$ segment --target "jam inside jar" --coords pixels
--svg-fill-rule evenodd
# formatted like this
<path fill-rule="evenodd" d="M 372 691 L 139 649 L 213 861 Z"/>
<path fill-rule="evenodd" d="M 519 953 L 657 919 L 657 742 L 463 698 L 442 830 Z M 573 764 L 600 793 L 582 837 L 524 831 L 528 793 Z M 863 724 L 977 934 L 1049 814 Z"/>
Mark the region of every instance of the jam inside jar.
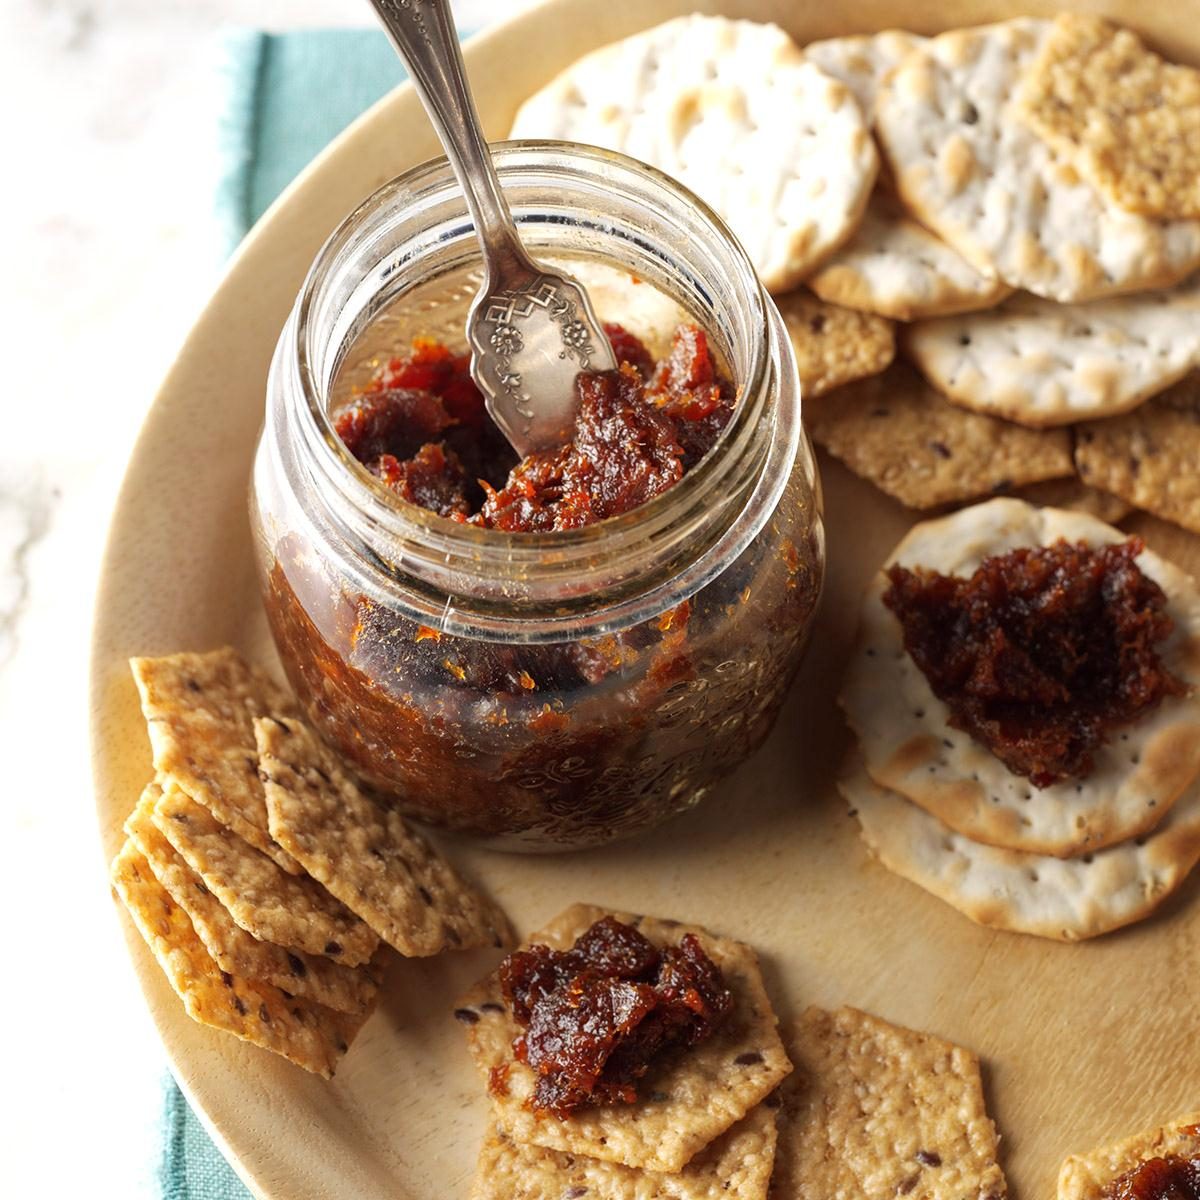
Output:
<path fill-rule="evenodd" d="M 500 176 L 527 246 L 584 282 L 602 321 L 620 324 L 665 359 L 679 325 L 700 328 L 735 396 L 731 414 L 709 451 L 650 501 L 583 527 L 529 533 L 482 527 L 411 502 L 356 459 L 337 435 L 334 414 L 419 338 L 462 352 L 465 314 L 479 284 L 474 236 L 451 173 L 442 159 L 418 168 L 381 189 L 345 222 L 319 254 L 279 341 L 270 376 L 266 422 L 254 467 L 251 512 L 268 620 L 286 671 L 311 721 L 365 783 L 410 815 L 514 849 L 553 850 L 598 844 L 645 829 L 698 802 L 766 737 L 798 664 L 820 592 L 824 561 L 819 491 L 810 447 L 801 430 L 799 389 L 787 334 L 738 245 L 705 207 L 667 178 L 611 153 L 557 143 L 513 143 L 493 148 Z"/>

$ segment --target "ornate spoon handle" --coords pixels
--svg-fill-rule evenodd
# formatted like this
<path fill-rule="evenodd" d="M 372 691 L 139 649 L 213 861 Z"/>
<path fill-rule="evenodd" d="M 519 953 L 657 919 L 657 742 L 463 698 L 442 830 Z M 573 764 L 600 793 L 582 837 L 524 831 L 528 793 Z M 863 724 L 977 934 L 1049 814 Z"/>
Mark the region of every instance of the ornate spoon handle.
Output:
<path fill-rule="evenodd" d="M 436 130 L 463 191 L 481 243 L 487 281 L 503 279 L 516 273 L 539 272 L 522 246 L 498 180 L 467 83 L 461 51 L 448 0 L 370 0 L 396 50 L 404 62 Z"/>

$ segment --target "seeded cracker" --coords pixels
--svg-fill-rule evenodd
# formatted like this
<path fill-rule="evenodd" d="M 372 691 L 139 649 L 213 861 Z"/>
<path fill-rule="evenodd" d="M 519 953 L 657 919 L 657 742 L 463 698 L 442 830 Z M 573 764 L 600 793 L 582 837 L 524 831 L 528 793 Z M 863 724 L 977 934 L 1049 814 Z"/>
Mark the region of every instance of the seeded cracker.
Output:
<path fill-rule="evenodd" d="M 1016 489 L 1017 498 L 1038 506 L 1060 508 L 1088 514 L 1110 524 L 1118 523 L 1133 511 L 1133 506 L 1117 495 L 1090 485 L 1077 476 L 1072 476 L 1029 485 Z"/>
<path fill-rule="evenodd" d="M 183 653 L 160 658 L 134 658 L 129 662 L 138 688 L 152 746 L 155 769 L 160 779 L 173 782 L 247 842 L 273 858 L 287 873 L 300 874 L 300 867 L 269 836 L 263 788 L 258 776 L 252 717 L 266 714 L 293 715 L 296 708 L 286 693 L 264 675 L 247 664 L 235 650 L 227 647 L 204 654 Z"/>
<path fill-rule="evenodd" d="M 1135 34 L 1090 15 L 1060 13 L 1039 57 L 1023 81 L 1019 105 L 1021 116 L 1035 132 L 1052 144 L 1113 203 L 1132 211 L 1160 218 L 1200 218 L 1200 71 L 1168 63 L 1147 49 Z"/>
<path fill-rule="evenodd" d="M 256 938 L 316 955 L 324 955 L 350 967 L 366 962 L 378 947 L 378 937 L 313 879 L 288 875 L 271 860 L 218 823 L 210 813 L 174 786 L 169 786 L 153 810 L 153 822 L 239 925 Z"/>
<path fill-rule="evenodd" d="M 507 945 L 513 938 L 504 913 L 461 878 L 429 843 L 392 810 L 386 809 L 362 793 L 311 731 L 298 720 L 257 719 L 255 729 L 272 834 L 307 870 L 389 944 L 407 956 L 431 956 L 444 950 Z"/>
<path fill-rule="evenodd" d="M 1105 934 L 1148 916 L 1177 890 L 1200 859 L 1200 785 L 1193 783 L 1151 834 L 1105 848 L 1083 858 L 1063 859 L 984 846 L 958 834 L 917 806 L 872 782 L 858 763 L 838 785 L 856 815 L 869 850 L 888 869 L 928 891 L 981 925 L 1064 941 L 1076 941 Z"/>
<path fill-rule="evenodd" d="M 297 998 L 289 999 L 279 989 L 223 973 L 205 950 L 183 910 L 175 904 L 131 843 L 127 842 L 110 869 L 114 887 L 193 1021 L 224 1031 L 284 1057 L 307 1070 L 329 1078 L 365 1018 L 352 1017 Z"/>
<path fill-rule="evenodd" d="M 727 1020 L 712 1037 L 651 1071 L 640 1083 L 638 1103 L 579 1109 L 567 1120 L 536 1115 L 524 1106 L 536 1082 L 529 1068 L 513 1060 L 511 1044 L 519 1029 L 504 1006 L 496 974 L 487 977 L 463 997 L 455 1014 L 464 1023 L 472 1055 L 485 1081 L 493 1067 L 508 1067 L 504 1093 L 491 1096 L 496 1123 L 516 1142 L 599 1159 L 649 1171 L 678 1173 L 694 1156 L 759 1105 L 791 1070 L 753 950 L 741 943 L 712 935 L 700 928 L 578 904 L 567 909 L 525 944 L 539 943 L 565 950 L 597 920 L 609 914 L 634 925 L 655 945 L 677 944 L 686 933 L 694 933 L 723 973 L 736 1005 Z"/>
<path fill-rule="evenodd" d="M 619 151 L 655 166 L 693 190 L 730 224 L 768 289 L 781 291 L 793 286 L 850 236 L 861 217 L 878 168 L 878 156 L 866 122 L 850 90 L 805 59 L 791 38 L 775 25 L 694 14 L 665 23 L 585 55 L 523 104 L 516 116 L 510 137 L 566 139 Z"/>
<path fill-rule="evenodd" d="M 638 1170 L 620 1165 L 516 1143 L 490 1120 L 480 1154 L 471 1200 L 560 1200 L 564 1197 L 584 1197 L 593 1200 L 766 1200 L 777 1140 L 775 1110 L 763 1104 L 701 1151 L 676 1175 Z"/>
<path fill-rule="evenodd" d="M 1081 477 L 1096 486 L 1111 491 L 1137 507 L 1200 534 L 1200 372 L 1194 372 L 1155 399 L 1124 416 L 1081 425 L 1076 429 L 1075 460 Z"/>
<path fill-rule="evenodd" d="M 975 841 L 1031 853 L 1071 857 L 1138 836 L 1156 827 L 1200 770 L 1200 594 L 1186 573 L 1147 550 L 1137 560 L 1142 571 L 1164 589 L 1174 631 L 1158 650 L 1167 668 L 1193 689 L 1190 695 L 1169 698 L 1141 720 L 1117 733 L 1095 753 L 1095 768 L 1085 781 L 1068 780 L 1039 790 L 966 734 L 948 726 L 948 712 L 903 647 L 901 624 L 882 602 L 887 576 L 877 575 L 864 600 L 859 635 L 839 700 L 859 740 L 867 770 L 876 782 L 907 797 L 958 832 Z M 996 499 L 914 527 L 887 560 L 961 576 L 970 575 L 984 558 L 1024 546 L 1050 545 L 1061 537 L 1100 546 L 1125 540 L 1125 534 L 1085 514 L 1037 508 L 1014 499 Z"/>
<path fill-rule="evenodd" d="M 152 814 L 161 794 L 158 784 L 149 784 L 125 826 L 126 833 L 174 902 L 183 909 L 209 953 L 223 972 L 266 983 L 344 1013 L 368 1012 L 376 1003 L 383 963 L 374 960 L 360 968 L 350 968 L 322 956 L 310 955 L 257 939 L 238 926 L 220 902 L 154 824 Z"/>
<path fill-rule="evenodd" d="M 1057 1200 L 1100 1200 L 1104 1187 L 1112 1180 L 1146 1159 L 1171 1155 L 1188 1157 L 1200 1154 L 1200 1109 L 1157 1128 L 1144 1131 L 1115 1144 L 1085 1154 L 1069 1156 L 1063 1164 L 1058 1179 Z"/>
<path fill-rule="evenodd" d="M 1031 66 L 1052 24 L 1024 18 L 1004 23 L 951 32 L 932 39 L 904 60 L 883 86 L 876 106 L 875 127 L 902 200 L 915 217 L 953 246 L 981 272 L 1053 300 L 1071 302 L 1171 285 L 1200 266 L 1200 221 L 1162 222 L 1127 212 L 1106 199 L 1017 117 L 1014 98 L 1024 72 Z"/>
<path fill-rule="evenodd" d="M 908 216 L 882 177 L 876 185 L 859 230 L 806 283 L 824 300 L 898 320 L 907 320 L 992 307 L 1012 291 L 1005 284 L 980 272 L 954 249 Z M 891 30 L 872 35 L 835 38 L 808 44 L 804 56 L 850 88 L 871 124 L 878 92 L 886 76 L 927 40 L 903 31 Z"/>
<path fill-rule="evenodd" d="M 772 1194 L 782 1200 L 893 1200 L 910 1194 L 922 1200 L 1003 1200 L 1007 1183 L 997 1162 L 998 1135 L 985 1107 L 978 1059 L 969 1051 L 933 1036 L 899 1027 L 850 1007 L 828 1012 L 812 1007 L 797 1021 L 791 1045 L 798 1070 L 786 1087 Z"/>
<path fill-rule="evenodd" d="M 806 407 L 805 416 L 813 439 L 855 472 L 911 508 L 928 508 L 979 497 L 1020 485 L 1073 473 L 1070 437 L 1066 431 L 1035 431 L 956 407 L 944 399 L 907 363 L 897 360 L 881 375 L 846 385 Z"/>
<path fill-rule="evenodd" d="M 1015 296 L 993 312 L 916 323 L 906 333 L 906 349 L 928 379 L 955 403 L 1038 428 L 1129 412 L 1200 365 L 1200 280 L 1199 276 L 1169 291 L 1111 299 L 1084 305 L 1059 305 L 1027 295 Z"/>
<path fill-rule="evenodd" d="M 778 308 L 785 321 L 795 354 L 803 397 L 807 399 L 819 396 L 846 383 L 880 373 L 894 360 L 895 338 L 892 324 L 880 317 L 825 303 L 805 291 L 796 291 L 777 298 Z"/>

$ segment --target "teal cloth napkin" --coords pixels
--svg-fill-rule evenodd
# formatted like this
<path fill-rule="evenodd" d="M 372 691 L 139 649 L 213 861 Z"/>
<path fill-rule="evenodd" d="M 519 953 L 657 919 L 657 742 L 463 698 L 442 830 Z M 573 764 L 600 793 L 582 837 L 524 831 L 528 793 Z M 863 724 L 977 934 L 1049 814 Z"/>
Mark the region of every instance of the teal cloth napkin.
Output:
<path fill-rule="evenodd" d="M 303 167 L 337 134 L 406 76 L 385 36 L 378 30 L 319 30 L 274 34 L 246 30 L 229 34 L 223 47 L 226 109 L 221 118 L 222 176 L 217 188 L 216 209 L 228 250 L 232 251 L 256 220 Z M 162 1151 L 158 1174 L 162 1200 L 250 1200 L 250 1194 L 208 1136 L 175 1083 L 169 1076 L 166 1082 L 162 1126 Z"/>

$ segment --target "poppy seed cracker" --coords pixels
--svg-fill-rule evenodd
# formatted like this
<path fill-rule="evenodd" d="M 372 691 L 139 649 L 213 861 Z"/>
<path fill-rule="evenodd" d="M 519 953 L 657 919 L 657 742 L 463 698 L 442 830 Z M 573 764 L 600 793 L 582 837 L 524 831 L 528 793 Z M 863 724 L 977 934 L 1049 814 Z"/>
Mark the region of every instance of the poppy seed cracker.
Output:
<path fill-rule="evenodd" d="M 192 1020 L 225 1032 L 280 1055 L 307 1070 L 330 1078 L 365 1018 L 344 1014 L 294 997 L 289 999 L 280 989 L 233 976 L 222 971 L 206 951 L 186 914 L 171 898 L 132 843 L 127 841 L 110 868 L 113 886 Z"/>
<path fill-rule="evenodd" d="M 1060 1170 L 1057 1189 L 1058 1200 L 1101 1200 L 1109 1183 L 1146 1159 L 1174 1155 L 1186 1158 L 1200 1156 L 1200 1109 L 1159 1127 L 1143 1131 L 1114 1144 L 1083 1154 L 1072 1155 L 1065 1160 Z"/>
<path fill-rule="evenodd" d="M 780 1197 L 889 1200 L 910 1195 L 926 1200 L 1004 1200 L 1007 1184 L 997 1161 L 999 1135 L 986 1110 L 978 1059 L 969 1051 L 934 1036 L 900 1027 L 850 1007 L 828 1012 L 812 1007 L 796 1023 L 790 1045 L 798 1070 L 785 1086 L 773 1192 Z"/>
<path fill-rule="evenodd" d="M 369 1011 L 377 1000 L 382 963 L 373 962 L 353 969 L 323 956 L 313 955 L 257 939 L 238 925 L 225 908 L 153 822 L 153 811 L 162 793 L 157 784 L 150 784 L 125 825 L 126 832 L 163 887 L 188 916 L 205 947 L 221 969 L 230 974 L 269 983 L 285 991 L 339 1011 L 356 1013 Z"/>
<path fill-rule="evenodd" d="M 791 1071 L 754 951 L 743 944 L 691 926 L 576 903 L 526 941 L 566 950 L 597 920 L 610 915 L 635 927 L 656 946 L 675 945 L 688 933 L 694 934 L 723 974 L 734 999 L 734 1010 L 712 1036 L 656 1067 L 641 1081 L 641 1097 L 634 1103 L 578 1109 L 566 1120 L 536 1114 L 526 1106 L 537 1079 L 528 1066 L 513 1059 L 512 1042 L 520 1030 L 505 1006 L 496 973 L 485 978 L 461 999 L 455 1015 L 464 1021 L 471 1052 L 485 1081 L 495 1068 L 505 1073 L 505 1087 L 492 1090 L 493 1113 L 499 1126 L 514 1142 L 614 1162 L 648 1171 L 677 1173 L 706 1147 L 760 1104 Z"/>
<path fill-rule="evenodd" d="M 763 1103 L 693 1157 L 680 1172 L 669 1174 L 641 1170 L 613 1163 L 516 1142 L 491 1120 L 486 1131 L 469 1200 L 560 1200 L 566 1196 L 591 1200 L 651 1200 L 656 1197 L 673 1200 L 766 1200 L 774 1162 L 776 1142 L 776 1110 Z"/>
<path fill-rule="evenodd" d="M 254 716 L 269 713 L 291 715 L 296 709 L 289 696 L 263 673 L 248 665 L 234 649 L 226 647 L 207 653 L 183 653 L 157 658 L 139 657 L 130 660 L 152 746 L 154 766 L 160 781 L 170 781 L 212 812 L 217 819 L 293 875 L 302 870 L 269 836 L 263 788 L 259 777 L 252 723 Z"/>
<path fill-rule="evenodd" d="M 259 939 L 317 955 L 323 955 L 354 967 L 370 959 L 378 944 L 377 936 L 312 878 L 287 874 L 271 859 L 221 825 L 209 812 L 173 785 L 167 788 L 154 807 L 153 822 L 243 929 Z"/>
<path fill-rule="evenodd" d="M 430 956 L 445 950 L 504 945 L 511 940 L 511 930 L 501 910 L 457 874 L 444 858 L 394 810 L 385 808 L 363 793 L 309 728 L 296 720 L 259 718 L 255 730 L 272 836 L 289 850 L 308 872 L 390 945 L 407 956 Z"/>

